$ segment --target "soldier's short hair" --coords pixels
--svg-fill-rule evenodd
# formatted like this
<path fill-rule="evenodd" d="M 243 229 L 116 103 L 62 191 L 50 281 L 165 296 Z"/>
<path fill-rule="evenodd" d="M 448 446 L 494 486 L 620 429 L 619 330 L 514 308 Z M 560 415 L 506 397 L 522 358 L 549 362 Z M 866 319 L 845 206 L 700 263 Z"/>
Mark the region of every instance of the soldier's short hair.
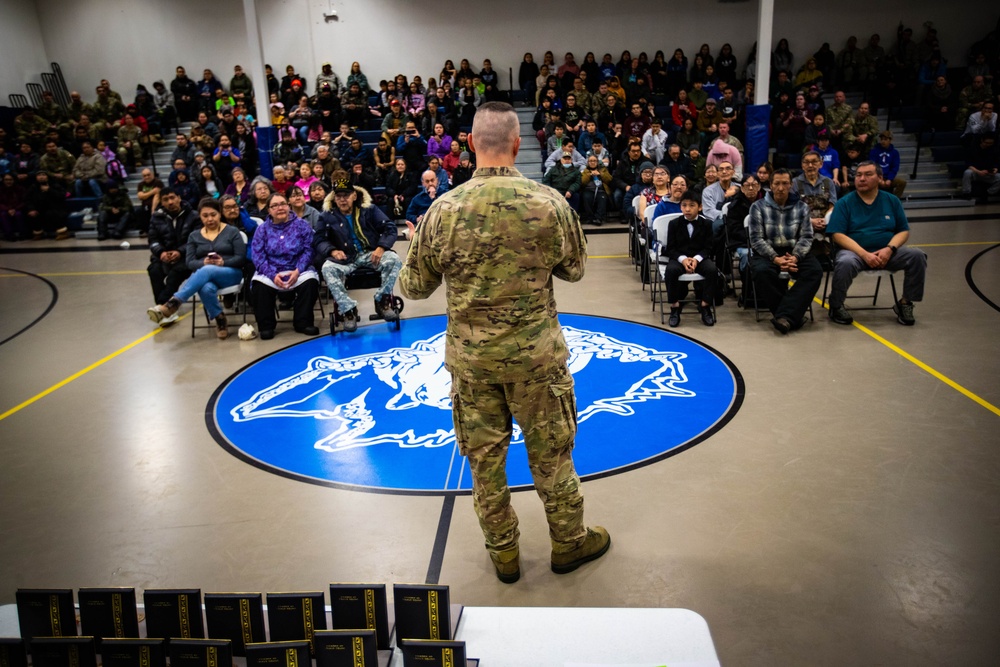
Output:
<path fill-rule="evenodd" d="M 473 123 L 472 134 L 477 151 L 485 153 L 504 153 L 511 150 L 520 132 L 518 117 L 512 106 L 504 102 L 486 102 L 476 112 Z"/>

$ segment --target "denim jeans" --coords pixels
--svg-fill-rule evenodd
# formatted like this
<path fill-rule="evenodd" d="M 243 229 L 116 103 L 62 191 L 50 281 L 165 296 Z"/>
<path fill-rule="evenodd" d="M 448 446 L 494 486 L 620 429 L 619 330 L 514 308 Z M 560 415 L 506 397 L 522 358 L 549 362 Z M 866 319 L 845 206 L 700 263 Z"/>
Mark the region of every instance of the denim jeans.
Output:
<path fill-rule="evenodd" d="M 221 314 L 223 310 L 218 300 L 217 295 L 217 290 L 238 285 L 242 278 L 242 272 L 239 268 L 204 265 L 187 278 L 180 286 L 174 297 L 183 302 L 189 299 L 193 294 L 198 293 L 211 320 L 213 320 Z"/>
<path fill-rule="evenodd" d="M 74 183 L 74 189 L 76 197 L 87 197 L 88 195 L 85 191 L 85 189 L 89 189 L 89 196 L 97 198 L 103 197 L 103 191 L 99 181 L 95 179 L 77 179 Z"/>

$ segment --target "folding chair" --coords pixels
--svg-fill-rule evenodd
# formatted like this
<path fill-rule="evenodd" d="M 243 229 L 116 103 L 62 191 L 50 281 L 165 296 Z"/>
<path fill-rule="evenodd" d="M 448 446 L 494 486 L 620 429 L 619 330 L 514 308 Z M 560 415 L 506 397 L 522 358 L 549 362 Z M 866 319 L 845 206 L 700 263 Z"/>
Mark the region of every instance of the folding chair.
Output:
<path fill-rule="evenodd" d="M 653 217 L 656 207 L 653 205 L 646 206 L 643 218 L 645 225 L 644 245 L 646 252 L 641 254 L 643 263 L 640 267 L 640 276 L 642 276 L 642 272 L 643 265 L 647 269 L 646 273 L 652 281 L 653 277 L 653 270 L 655 262 L 650 264 L 650 250 L 656 239 L 653 230 Z M 642 288 L 644 292 L 646 282 L 642 281 Z"/>
<path fill-rule="evenodd" d="M 632 201 L 632 209 L 635 213 L 632 218 L 628 223 L 629 247 L 629 257 L 635 270 L 639 269 L 642 258 L 645 248 L 645 238 L 640 232 L 638 211 L 638 203 L 641 199 L 641 195 L 636 195 Z"/>
<path fill-rule="evenodd" d="M 665 323 L 664 303 L 667 299 L 667 286 L 665 280 L 665 270 L 669 259 L 660 255 L 661 249 L 667 246 L 669 226 L 670 222 L 682 214 L 678 213 L 659 216 L 652 222 L 656 240 L 656 244 L 652 244 L 651 257 L 655 254 L 656 262 L 655 261 L 656 271 L 653 277 L 656 281 L 653 291 L 655 296 L 658 287 L 660 293 L 659 298 L 654 297 L 653 311 L 658 303 L 660 307 L 661 325 Z M 696 283 L 705 280 L 704 276 L 695 273 L 681 275 L 678 279 L 682 282 Z M 700 306 L 700 298 L 695 294 L 684 299 L 681 303 L 694 303 Z M 713 317 L 717 321 L 716 308 L 714 302 L 709 304 Z M 724 277 L 721 272 L 717 270 L 720 280 L 720 285 L 724 284 Z"/>
<path fill-rule="evenodd" d="M 750 285 L 750 291 L 754 305 L 755 321 L 759 323 L 761 313 L 759 301 L 753 276 L 751 260 L 753 256 L 753 250 L 750 244 L 749 229 L 750 217 L 749 215 L 744 218 L 744 227 L 747 232 L 747 247 L 748 251 L 747 258 L 747 275 Z M 791 275 L 786 272 L 781 272 L 778 277 L 787 280 L 791 279 Z M 808 310 L 810 321 L 814 320 L 812 304 L 810 301 Z M 744 301 L 744 308 L 748 307 Z"/>

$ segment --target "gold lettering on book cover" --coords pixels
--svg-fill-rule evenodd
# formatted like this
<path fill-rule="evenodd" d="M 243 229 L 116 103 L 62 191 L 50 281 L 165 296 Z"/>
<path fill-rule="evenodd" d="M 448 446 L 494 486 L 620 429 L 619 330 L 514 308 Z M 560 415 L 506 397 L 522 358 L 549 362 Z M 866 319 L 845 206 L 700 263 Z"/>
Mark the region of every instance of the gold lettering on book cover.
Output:
<path fill-rule="evenodd" d="M 253 637 L 250 619 L 250 601 L 246 598 L 241 598 L 239 601 L 240 620 L 242 633 L 244 644 L 253 642 Z"/>
<path fill-rule="evenodd" d="M 180 634 L 181 638 L 191 638 L 191 632 L 189 606 L 188 596 L 185 593 L 177 597 L 180 626 Z"/>
<path fill-rule="evenodd" d="M 124 633 L 122 613 L 122 596 L 118 593 L 112 594 L 112 609 L 115 637 L 120 638 L 124 637 Z"/>
<path fill-rule="evenodd" d="M 356 636 L 352 638 L 353 667 L 365 667 L 363 641 L 361 637 Z"/>
<path fill-rule="evenodd" d="M 151 648 L 148 646 L 139 646 L 139 667 L 150 667 L 151 663 Z"/>
<path fill-rule="evenodd" d="M 430 639 L 440 639 L 440 624 L 439 609 L 438 592 L 431 589 L 428 593 L 429 630 Z"/>
<path fill-rule="evenodd" d="M 309 643 L 311 654 L 314 650 L 313 641 L 315 627 L 314 629 L 313 607 L 311 598 L 303 598 L 302 603 L 304 628 L 305 632 L 305 637 Z"/>
<path fill-rule="evenodd" d="M 452 648 L 442 648 L 442 667 L 455 667 L 454 656 Z"/>
<path fill-rule="evenodd" d="M 57 637 L 63 636 L 62 634 L 61 621 L 59 609 L 58 595 L 49 595 L 49 611 L 52 636 Z"/>
<path fill-rule="evenodd" d="M 364 589 L 365 604 L 366 624 L 366 629 L 376 629 L 375 600 L 375 593 L 374 589 Z"/>
<path fill-rule="evenodd" d="M 288 648 L 290 649 L 286 649 L 286 667 L 298 667 L 298 655 L 297 650 L 293 648 Z"/>

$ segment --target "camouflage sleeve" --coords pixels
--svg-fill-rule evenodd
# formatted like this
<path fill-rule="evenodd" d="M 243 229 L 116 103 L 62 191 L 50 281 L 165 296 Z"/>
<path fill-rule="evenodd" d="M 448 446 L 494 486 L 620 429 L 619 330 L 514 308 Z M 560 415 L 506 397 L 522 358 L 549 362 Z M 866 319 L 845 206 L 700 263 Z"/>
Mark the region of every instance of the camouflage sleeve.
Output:
<path fill-rule="evenodd" d="M 416 229 L 408 251 L 404 265 L 399 274 L 398 281 L 403 295 L 412 299 L 424 299 L 429 297 L 442 282 L 442 271 L 439 260 L 434 248 L 433 238 L 439 226 L 439 206 L 433 206 Z"/>
<path fill-rule="evenodd" d="M 562 230 L 562 255 L 561 260 L 553 269 L 553 275 L 557 278 L 570 282 L 576 282 L 582 279 L 585 272 L 585 267 L 587 256 L 586 240 L 577 213 L 564 201 L 559 201 L 556 207 L 559 223 Z"/>

